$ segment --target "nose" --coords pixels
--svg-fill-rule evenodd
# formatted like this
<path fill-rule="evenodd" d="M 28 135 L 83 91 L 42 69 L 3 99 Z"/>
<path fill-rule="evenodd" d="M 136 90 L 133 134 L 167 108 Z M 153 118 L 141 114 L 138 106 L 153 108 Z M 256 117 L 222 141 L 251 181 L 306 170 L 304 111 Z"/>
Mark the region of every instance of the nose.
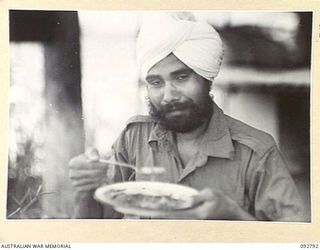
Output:
<path fill-rule="evenodd" d="M 165 85 L 164 90 L 162 102 L 162 104 L 166 104 L 174 101 L 178 101 L 180 97 L 179 96 L 179 92 L 176 87 L 172 83 L 168 82 Z"/>

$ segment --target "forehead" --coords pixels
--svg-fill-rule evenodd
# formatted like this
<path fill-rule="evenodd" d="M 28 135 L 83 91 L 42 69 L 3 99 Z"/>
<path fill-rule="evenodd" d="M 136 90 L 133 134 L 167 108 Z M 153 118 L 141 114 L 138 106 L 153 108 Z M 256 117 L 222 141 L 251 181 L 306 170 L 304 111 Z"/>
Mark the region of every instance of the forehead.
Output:
<path fill-rule="evenodd" d="M 169 55 L 157 63 L 148 71 L 147 76 L 150 75 L 154 75 L 166 73 L 170 73 L 174 72 L 178 70 L 184 69 L 188 69 L 190 68 L 181 61 L 173 54 L 171 54 Z"/>

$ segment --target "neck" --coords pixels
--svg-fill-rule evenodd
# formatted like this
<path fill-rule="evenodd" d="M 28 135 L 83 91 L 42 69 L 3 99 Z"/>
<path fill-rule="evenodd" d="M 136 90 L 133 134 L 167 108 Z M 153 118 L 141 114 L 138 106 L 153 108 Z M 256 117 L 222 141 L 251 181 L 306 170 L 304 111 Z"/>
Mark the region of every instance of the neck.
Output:
<path fill-rule="evenodd" d="M 208 126 L 209 120 L 211 119 L 207 119 L 201 126 L 189 132 L 183 133 L 176 133 L 178 141 L 189 141 L 196 140 L 202 137 L 202 136 L 205 132 Z"/>

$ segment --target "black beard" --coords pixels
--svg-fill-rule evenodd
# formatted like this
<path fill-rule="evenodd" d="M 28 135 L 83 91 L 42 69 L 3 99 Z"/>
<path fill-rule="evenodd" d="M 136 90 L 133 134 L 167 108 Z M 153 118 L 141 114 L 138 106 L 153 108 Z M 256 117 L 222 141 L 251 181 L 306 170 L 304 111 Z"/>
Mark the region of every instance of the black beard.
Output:
<path fill-rule="evenodd" d="M 206 121 L 211 117 L 213 110 L 213 102 L 209 95 L 208 95 L 201 105 L 201 106 L 197 105 L 191 100 L 184 102 L 173 102 L 165 105 L 161 105 L 158 110 L 150 101 L 149 104 L 149 114 L 153 117 L 157 119 L 163 127 L 174 132 L 183 133 L 189 132 L 199 127 Z M 178 111 L 183 110 L 189 111 L 187 115 L 175 116 L 169 117 L 165 115 L 173 111 Z"/>

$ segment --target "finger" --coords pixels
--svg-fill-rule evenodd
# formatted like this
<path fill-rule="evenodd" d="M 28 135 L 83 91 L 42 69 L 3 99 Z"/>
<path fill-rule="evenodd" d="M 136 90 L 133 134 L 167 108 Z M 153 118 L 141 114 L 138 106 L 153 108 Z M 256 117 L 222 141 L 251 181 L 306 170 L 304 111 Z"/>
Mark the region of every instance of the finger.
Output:
<path fill-rule="evenodd" d="M 103 185 L 101 184 L 105 183 L 104 179 L 102 178 L 97 178 L 93 179 L 80 179 L 72 181 L 72 185 L 75 187 L 79 187 L 89 185 L 96 185 L 97 187 Z"/>
<path fill-rule="evenodd" d="M 114 154 L 114 153 L 111 149 L 111 151 L 106 152 L 103 156 L 105 159 L 110 159 Z"/>
<path fill-rule="evenodd" d="M 208 188 L 206 188 L 202 190 L 198 193 L 200 194 L 197 196 L 203 200 L 211 201 L 214 200 L 214 196 L 215 196 L 212 190 Z"/>
<path fill-rule="evenodd" d="M 69 168 L 94 168 L 95 166 L 95 164 L 99 164 L 103 166 L 107 164 L 103 163 L 97 162 L 90 162 L 88 157 L 84 154 L 82 154 L 72 158 L 69 162 Z"/>
<path fill-rule="evenodd" d="M 82 164 L 87 161 L 87 159 L 85 155 L 84 154 L 80 154 L 82 155 L 79 155 L 75 157 L 70 160 L 68 166 L 69 164 L 69 168 L 74 168 L 76 167 L 80 164 Z"/>
<path fill-rule="evenodd" d="M 90 184 L 83 185 L 81 186 L 75 187 L 75 190 L 78 192 L 84 192 L 82 193 L 90 192 L 96 189 L 97 189 L 98 186 L 95 184 L 90 183 Z"/>
<path fill-rule="evenodd" d="M 97 162 L 92 162 L 88 161 L 88 159 L 85 155 L 81 155 L 72 159 L 69 163 L 69 168 L 72 169 L 106 169 L 109 165 L 105 163 Z"/>
<path fill-rule="evenodd" d="M 84 169 L 70 170 L 69 173 L 69 178 L 73 180 L 83 179 L 101 178 L 102 176 L 106 176 L 106 169 L 102 169 L 103 168 L 99 169 Z"/>
<path fill-rule="evenodd" d="M 212 201 L 214 199 L 214 195 L 212 191 L 210 189 L 206 188 L 206 189 L 201 190 L 197 195 L 193 196 L 193 206 L 196 206 L 206 201 Z"/>
<path fill-rule="evenodd" d="M 85 154 L 89 161 L 93 162 L 98 161 L 99 161 L 100 157 L 99 151 L 97 149 L 93 148 L 90 148 L 86 150 Z"/>

